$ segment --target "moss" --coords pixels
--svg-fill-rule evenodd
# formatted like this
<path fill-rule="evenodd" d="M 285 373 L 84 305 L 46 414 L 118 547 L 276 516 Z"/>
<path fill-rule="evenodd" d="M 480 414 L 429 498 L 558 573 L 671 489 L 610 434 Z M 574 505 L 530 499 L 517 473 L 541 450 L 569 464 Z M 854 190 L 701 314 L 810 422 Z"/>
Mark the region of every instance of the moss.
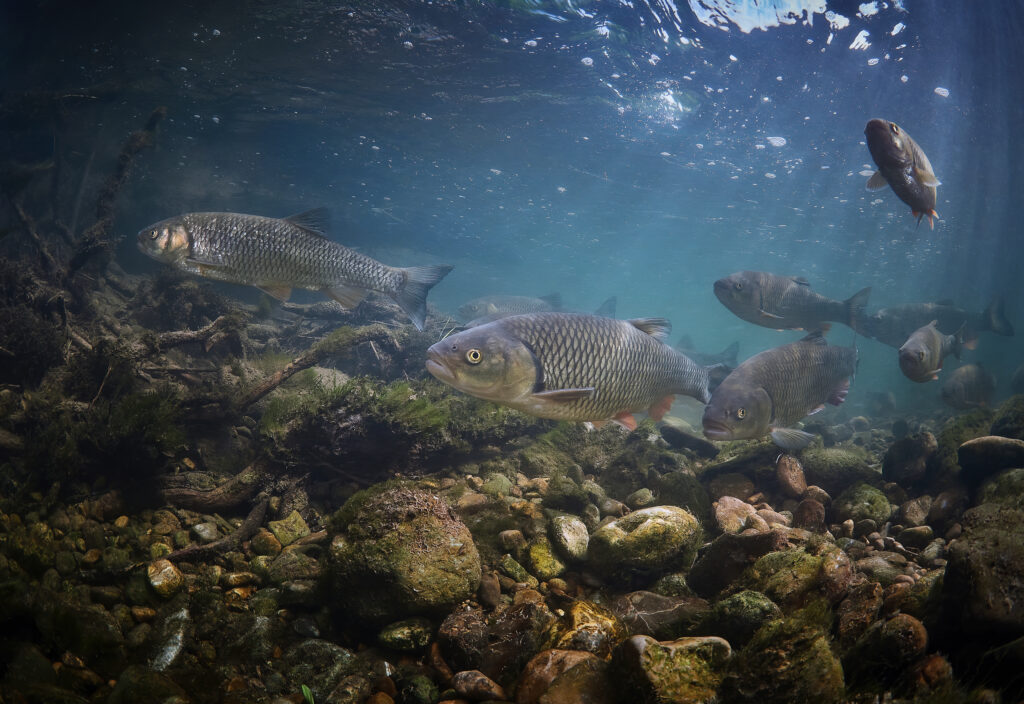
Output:
<path fill-rule="evenodd" d="M 871 481 L 881 477 L 881 473 L 870 466 L 872 459 L 864 449 L 854 445 L 849 446 L 824 448 L 807 448 L 799 456 L 808 484 L 818 485 L 834 497 L 848 486 L 858 482 Z"/>
<path fill-rule="evenodd" d="M 771 552 L 761 557 L 743 573 L 733 586 L 733 591 L 754 590 L 762 593 L 786 612 L 792 612 L 797 609 L 804 608 L 819 598 L 818 589 L 822 582 L 822 569 L 827 555 L 813 555 L 802 549 L 791 549 L 786 551 Z"/>
<path fill-rule="evenodd" d="M 1017 394 L 1006 401 L 998 408 L 990 426 L 990 434 L 1024 440 L 1024 395 Z"/>
<path fill-rule="evenodd" d="M 744 590 L 717 602 L 696 628 L 694 632 L 698 635 L 716 635 L 724 638 L 735 648 L 740 648 L 746 644 L 757 630 L 766 623 L 781 617 L 782 612 L 777 605 L 763 593 L 750 590 Z"/>
<path fill-rule="evenodd" d="M 968 440 L 989 434 L 994 414 L 991 410 L 981 408 L 952 418 L 937 435 L 938 450 L 929 458 L 927 471 L 930 490 L 935 494 L 953 485 L 959 472 L 958 456 L 958 447 Z"/>
<path fill-rule="evenodd" d="M 30 388 L 37 386 L 47 371 L 61 362 L 62 341 L 55 326 L 26 305 L 17 305 L 0 308 L 0 383 L 18 384 Z"/>
<path fill-rule="evenodd" d="M 892 508 L 885 494 L 881 491 L 865 483 L 859 483 L 848 488 L 835 499 L 832 509 L 835 521 L 840 523 L 850 518 L 855 522 L 866 519 L 872 519 L 877 526 L 882 526 L 890 517 Z"/>

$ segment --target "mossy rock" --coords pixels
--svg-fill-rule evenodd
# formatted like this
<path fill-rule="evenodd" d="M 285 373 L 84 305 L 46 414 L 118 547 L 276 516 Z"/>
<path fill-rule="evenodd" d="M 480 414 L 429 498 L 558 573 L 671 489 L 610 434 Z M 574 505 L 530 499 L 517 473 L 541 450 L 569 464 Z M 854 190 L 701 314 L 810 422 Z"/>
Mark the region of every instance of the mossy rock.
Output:
<path fill-rule="evenodd" d="M 849 518 L 855 522 L 866 519 L 872 519 L 877 526 L 882 526 L 891 516 L 892 508 L 885 494 L 880 490 L 866 483 L 859 483 L 848 488 L 833 501 L 832 508 L 833 518 L 836 523 L 841 523 Z"/>
<path fill-rule="evenodd" d="M 547 508 L 555 509 L 577 514 L 591 501 L 585 490 L 562 470 L 557 470 L 550 478 L 547 490 L 543 498 L 543 505 Z"/>
<path fill-rule="evenodd" d="M 979 505 L 987 503 L 997 504 L 1009 508 L 1024 511 L 1024 468 L 1014 468 L 1002 472 L 984 482 L 980 488 L 975 504 Z"/>
<path fill-rule="evenodd" d="M 770 598 L 761 592 L 750 590 L 744 590 L 718 601 L 695 629 L 696 634 L 723 636 L 735 648 L 742 648 L 760 627 L 768 622 L 782 617 L 782 611 Z"/>
<path fill-rule="evenodd" d="M 989 434 L 1024 440 L 1024 395 L 1018 394 L 1005 401 L 998 409 L 992 421 Z"/>
<path fill-rule="evenodd" d="M 532 540 L 526 547 L 526 559 L 530 566 L 532 574 L 544 581 L 558 577 L 564 573 L 566 569 L 565 563 L 561 561 L 555 553 L 552 543 L 547 537 L 542 535 Z"/>
<path fill-rule="evenodd" d="M 817 625 L 818 617 L 806 619 L 799 613 L 792 616 L 767 623 L 756 632 L 750 641 L 733 659 L 720 689 L 721 701 L 726 703 L 755 702 L 762 704 L 789 704 L 793 702 L 814 702 L 818 704 L 838 704 L 845 701 L 843 671 L 840 663 L 832 651 L 827 632 Z"/>
<path fill-rule="evenodd" d="M 956 482 L 959 473 L 958 450 L 961 445 L 969 440 L 990 434 L 994 414 L 992 410 L 981 408 L 956 416 L 946 423 L 937 435 L 938 450 L 928 459 L 927 480 L 931 493 L 937 493 L 948 488 Z"/>
<path fill-rule="evenodd" d="M 674 506 L 659 506 L 639 510 L 605 525 L 593 533 L 589 541 L 588 558 L 591 568 L 599 573 L 614 576 L 624 576 L 632 572 L 663 572 L 678 568 L 689 568 L 703 537 L 699 522 L 690 512 Z"/>
<path fill-rule="evenodd" d="M 805 450 L 799 456 L 808 485 L 817 485 L 834 497 L 852 484 L 880 479 L 881 474 L 868 465 L 872 458 L 862 449 L 855 446 L 819 448 L 812 447 Z"/>
<path fill-rule="evenodd" d="M 549 629 L 542 650 L 551 649 L 583 651 L 590 652 L 603 658 L 608 657 L 614 647 L 628 635 L 626 627 L 614 613 L 594 603 L 581 600 L 577 600 L 568 606 L 558 620 Z"/>
<path fill-rule="evenodd" d="M 656 479 L 653 486 L 660 502 L 664 505 L 674 505 L 685 509 L 697 517 L 703 526 L 707 529 L 713 528 L 711 500 L 705 487 L 689 469 L 667 472 Z"/>
<path fill-rule="evenodd" d="M 610 669 L 618 686 L 620 701 L 641 702 L 648 704 L 681 703 L 694 704 L 713 704 L 718 701 L 718 688 L 721 681 L 721 671 L 731 655 L 730 645 L 722 638 L 708 637 L 684 638 L 676 641 L 659 642 L 649 636 L 639 635 L 623 641 L 613 654 Z"/>
<path fill-rule="evenodd" d="M 753 590 L 766 596 L 785 611 L 790 612 L 816 599 L 823 582 L 823 571 L 828 555 L 828 551 L 820 555 L 811 554 L 802 548 L 768 553 L 757 559 L 742 575 L 734 585 L 732 589 L 738 593 L 747 590 Z"/>
<path fill-rule="evenodd" d="M 413 616 L 441 615 L 475 593 L 481 578 L 481 562 L 471 534 L 447 503 L 433 494 L 416 488 L 391 484 L 376 491 L 360 492 L 340 511 L 341 517 L 333 523 L 346 526 L 332 540 L 329 551 L 331 598 L 345 616 L 361 621 L 384 624 Z"/>

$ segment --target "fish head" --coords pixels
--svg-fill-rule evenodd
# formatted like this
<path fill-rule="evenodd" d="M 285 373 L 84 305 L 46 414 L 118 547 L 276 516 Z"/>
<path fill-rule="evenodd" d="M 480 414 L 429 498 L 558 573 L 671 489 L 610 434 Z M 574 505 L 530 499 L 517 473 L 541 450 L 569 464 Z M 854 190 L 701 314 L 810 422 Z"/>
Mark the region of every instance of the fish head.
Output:
<path fill-rule="evenodd" d="M 190 248 L 191 240 L 187 229 L 180 218 L 171 218 L 157 223 L 141 230 L 138 234 L 137 242 L 140 250 L 144 253 L 156 259 L 167 262 L 179 261 L 186 256 Z"/>
<path fill-rule="evenodd" d="M 906 377 L 912 380 L 927 380 L 931 379 L 931 373 L 928 369 L 928 356 L 926 348 L 911 337 L 898 351 L 900 368 Z"/>
<path fill-rule="evenodd" d="M 734 440 L 760 437 L 768 431 L 772 410 L 771 399 L 762 387 L 751 387 L 724 383 L 715 390 L 704 411 L 702 423 L 705 436 L 712 440 Z"/>
<path fill-rule="evenodd" d="M 481 299 L 477 299 L 468 302 L 460 306 L 457 311 L 461 320 L 472 320 L 480 318 L 491 312 L 487 309 L 490 307 L 488 301 Z"/>
<path fill-rule="evenodd" d="M 880 168 L 889 165 L 898 165 L 910 158 L 909 138 L 897 124 L 883 119 L 876 118 L 869 121 L 865 129 L 865 136 L 868 148 L 875 162 Z"/>
<path fill-rule="evenodd" d="M 759 280 L 749 272 L 738 272 L 717 280 L 714 284 L 714 294 L 730 311 L 748 311 L 753 313 L 759 311 L 760 305 Z"/>
<path fill-rule="evenodd" d="M 510 403 L 533 392 L 540 375 L 538 362 L 529 347 L 500 325 L 500 321 L 479 326 L 450 336 L 436 343 L 427 350 L 426 368 L 436 378 L 469 395 L 497 402 Z"/>

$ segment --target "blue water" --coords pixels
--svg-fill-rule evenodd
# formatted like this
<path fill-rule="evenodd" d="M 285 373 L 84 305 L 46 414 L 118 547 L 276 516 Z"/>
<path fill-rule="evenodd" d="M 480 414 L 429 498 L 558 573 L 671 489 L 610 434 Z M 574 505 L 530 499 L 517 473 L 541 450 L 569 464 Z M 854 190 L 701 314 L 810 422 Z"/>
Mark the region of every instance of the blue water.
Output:
<path fill-rule="evenodd" d="M 119 201 L 116 229 L 125 236 L 116 261 L 130 273 L 151 274 L 159 267 L 134 250 L 134 233 L 146 224 L 186 211 L 223 210 L 282 216 L 324 204 L 332 210 L 334 239 L 390 264 L 450 263 L 456 269 L 430 293 L 430 302 L 445 313 L 482 294 L 561 295 L 568 309 L 593 310 L 608 296 L 618 296 L 618 317 L 666 316 L 701 349 L 714 352 L 739 339 L 741 359 L 799 336 L 750 326 L 729 313 L 712 295 L 712 281 L 742 268 L 804 276 L 823 294 L 841 299 L 872 285 L 870 308 L 944 298 L 979 312 L 994 294 L 1004 295 L 1010 320 L 1024 330 L 1018 211 L 1024 119 L 1024 9 L 1020 3 L 829 3 L 831 25 L 822 0 L 783 24 L 738 11 L 710 27 L 684 2 L 514 2 L 106 4 L 104 12 L 70 3 L 5 4 L 0 28 L 5 96 L 52 90 L 68 94 L 64 149 L 99 173 L 107 171 L 121 141 L 159 104 L 169 108 L 155 148 L 141 156 Z M 862 172 L 875 169 L 863 140 L 863 125 L 874 116 L 896 121 L 924 148 L 940 181 L 935 230 L 918 224 L 890 190 L 868 192 Z M 892 390 L 908 412 L 936 404 L 939 384 L 915 385 L 901 377 L 893 348 L 859 337 L 862 361 L 845 412 L 857 412 L 870 390 Z M 1001 397 L 1024 352 L 1021 339 L 987 335 L 965 361 L 981 361 L 996 373 Z M 25 121 L 0 139 L 4 152 L 20 160 L 43 159 L 53 147 L 51 128 Z M 836 324 L 829 339 L 850 345 L 853 332 Z M 253 289 L 223 286 L 230 295 L 256 301 Z M 753 3 L 722 3 L 726 9 L 751 9 Z"/>

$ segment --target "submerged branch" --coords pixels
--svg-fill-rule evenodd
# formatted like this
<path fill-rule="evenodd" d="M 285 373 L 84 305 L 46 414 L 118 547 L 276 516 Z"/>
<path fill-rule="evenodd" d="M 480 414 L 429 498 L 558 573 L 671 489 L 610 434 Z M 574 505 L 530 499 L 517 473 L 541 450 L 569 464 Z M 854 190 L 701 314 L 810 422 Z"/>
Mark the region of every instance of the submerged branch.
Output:
<path fill-rule="evenodd" d="M 258 459 L 233 477 L 215 488 L 207 491 L 184 488 L 167 488 L 162 491 L 165 501 L 170 504 L 202 513 L 211 513 L 229 510 L 250 499 L 264 489 L 273 479 L 269 461 Z"/>
<path fill-rule="evenodd" d="M 220 539 L 204 545 L 193 545 L 173 552 L 165 557 L 169 560 L 179 560 L 205 558 L 212 554 L 227 552 L 237 547 L 244 541 L 251 537 L 263 523 L 269 503 L 269 498 L 265 497 L 253 506 L 245 520 L 233 533 Z"/>

